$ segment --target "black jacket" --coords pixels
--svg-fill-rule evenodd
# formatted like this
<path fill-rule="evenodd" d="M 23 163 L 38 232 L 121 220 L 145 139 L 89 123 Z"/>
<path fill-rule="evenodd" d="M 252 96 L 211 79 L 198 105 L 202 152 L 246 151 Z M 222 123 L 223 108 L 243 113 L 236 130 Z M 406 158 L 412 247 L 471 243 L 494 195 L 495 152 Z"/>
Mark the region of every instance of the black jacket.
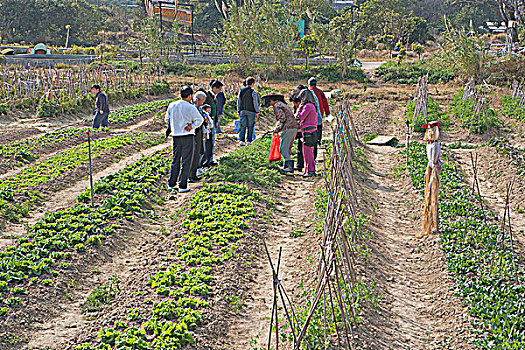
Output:
<path fill-rule="evenodd" d="M 96 96 L 96 108 L 95 112 L 104 113 L 108 113 L 110 112 L 108 103 L 106 95 L 102 92 L 100 91 Z"/>

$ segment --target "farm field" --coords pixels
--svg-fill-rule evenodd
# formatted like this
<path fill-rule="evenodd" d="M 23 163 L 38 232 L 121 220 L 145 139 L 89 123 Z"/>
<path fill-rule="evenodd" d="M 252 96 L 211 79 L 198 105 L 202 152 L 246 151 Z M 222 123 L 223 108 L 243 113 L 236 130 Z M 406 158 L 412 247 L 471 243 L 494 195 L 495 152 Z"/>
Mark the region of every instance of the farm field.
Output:
<path fill-rule="evenodd" d="M 282 176 L 277 164 L 268 162 L 269 137 L 260 138 L 250 146 L 239 147 L 232 119 L 226 122 L 215 146 L 219 165 L 205 173 L 203 182 L 190 185 L 190 193 L 168 194 L 167 183 L 172 147 L 164 135 L 164 111 L 177 96 L 165 94 L 128 103 L 110 113 L 110 132 L 90 130 L 91 121 L 75 116 L 55 118 L 22 118 L 1 129 L 0 156 L 0 349 L 266 349 L 275 285 L 265 246 L 274 264 L 280 259 L 278 279 L 293 304 L 294 320 L 287 319 L 284 308 L 279 308 L 278 329 L 273 326 L 272 349 L 278 331 L 281 349 L 293 349 L 293 337 L 300 335 L 298 327 L 310 322 L 302 343 L 305 349 L 344 348 L 349 344 L 356 349 L 518 349 L 522 347 L 525 310 L 520 301 L 524 293 L 522 265 L 525 227 L 525 157 L 524 119 L 500 113 L 498 100 L 490 105 L 498 111 L 498 124 L 477 135 L 454 107 L 454 96 L 463 88 L 455 82 L 431 84 L 432 99 L 438 102 L 428 109 L 447 122 L 442 134 L 443 164 L 440 212 L 441 231 L 423 239 L 414 238 L 420 231 L 426 158 L 421 132 L 413 132 L 408 168 L 405 163 L 405 120 L 412 114 L 410 102 L 415 86 L 385 82 L 369 71 L 367 91 L 358 82 L 326 83 L 326 90 L 343 90 L 341 95 L 330 100 L 336 120 L 325 124 L 318 164 L 319 177 Z M 352 180 L 354 204 L 344 205 L 348 221 L 340 221 L 349 241 L 340 247 L 351 251 L 351 260 L 338 250 L 334 271 L 325 292 L 309 318 L 323 259 L 320 253 L 340 189 L 348 184 Z M 351 165 L 338 172 L 349 178 L 333 188 L 331 175 L 340 164 L 336 158 L 338 144 L 347 144 Z M 86 131 L 90 131 L 93 162 L 94 208 L 90 204 Z M 507 201 L 506 185 L 514 181 L 510 202 L 513 237 L 501 221 Z M 292 91 L 296 81 L 260 82 L 261 91 Z M 365 143 L 376 135 L 394 135 L 400 143 L 393 146 L 371 146 Z M 259 137 L 274 126 L 271 111 L 263 112 L 256 129 Z M 476 177 L 481 191 L 472 193 L 474 174 L 470 155 L 477 159 Z M 172 76 L 169 80 L 173 91 L 189 78 Z M 356 131 L 339 132 L 342 121 L 351 119 Z M 494 95 L 510 94 L 506 88 Z"/>

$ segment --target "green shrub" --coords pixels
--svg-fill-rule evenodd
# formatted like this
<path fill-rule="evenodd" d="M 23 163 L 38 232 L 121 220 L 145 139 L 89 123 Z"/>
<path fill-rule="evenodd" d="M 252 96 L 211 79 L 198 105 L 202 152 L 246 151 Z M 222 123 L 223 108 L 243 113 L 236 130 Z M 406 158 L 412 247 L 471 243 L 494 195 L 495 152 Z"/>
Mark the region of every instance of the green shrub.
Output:
<path fill-rule="evenodd" d="M 462 93 L 458 93 L 454 97 L 450 105 L 450 111 L 460 123 L 462 127 L 467 129 L 471 132 L 477 134 L 485 133 L 490 127 L 497 127 L 501 125 L 501 122 L 497 119 L 496 114 L 492 109 L 487 106 L 487 111 L 486 116 L 482 110 L 475 114 L 475 101 L 470 99 L 463 99 Z"/>
<path fill-rule="evenodd" d="M 451 67 L 440 65 L 434 65 L 430 63 L 415 63 L 409 62 L 397 64 L 394 62 L 387 62 L 380 67 L 375 71 L 376 76 L 381 77 L 385 81 L 396 82 L 402 84 L 410 84 L 412 85 L 417 84 L 418 78 L 429 73 L 429 78 L 428 82 L 432 84 L 441 83 L 445 83 L 453 79 L 455 75 Z"/>
<path fill-rule="evenodd" d="M 427 103 L 427 118 L 421 112 L 414 122 L 413 126 L 415 132 L 422 132 L 426 131 L 422 127 L 422 125 L 431 121 L 438 120 L 440 123 L 440 127 L 442 130 L 447 128 L 449 125 L 449 116 L 445 113 L 444 113 L 439 105 L 433 98 L 429 96 Z M 410 100 L 407 104 L 406 116 L 408 120 L 412 120 L 414 114 L 415 104 L 414 100 Z"/>
<path fill-rule="evenodd" d="M 512 118 L 520 120 L 525 121 L 525 105 L 520 106 L 520 102 L 521 98 L 518 97 L 514 98 L 510 96 L 506 95 L 502 98 L 503 113 L 504 115 Z"/>

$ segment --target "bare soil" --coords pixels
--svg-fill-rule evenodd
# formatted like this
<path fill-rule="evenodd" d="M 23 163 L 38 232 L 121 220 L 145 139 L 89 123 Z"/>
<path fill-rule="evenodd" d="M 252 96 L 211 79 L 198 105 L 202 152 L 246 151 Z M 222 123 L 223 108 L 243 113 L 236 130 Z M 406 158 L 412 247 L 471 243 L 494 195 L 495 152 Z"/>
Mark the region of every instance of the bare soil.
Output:
<path fill-rule="evenodd" d="M 413 238 L 420 230 L 421 195 L 411 186 L 410 179 L 397 173 L 396 168 L 403 159 L 398 150 L 390 147 L 370 146 L 366 153 L 371 167 L 361 187 L 363 195 L 360 205 L 362 209 L 377 207 L 371 212 L 372 218 L 371 226 L 372 236 L 369 245 L 371 249 L 368 260 L 361 259 L 360 271 L 365 281 L 377 281 L 377 290 L 382 300 L 377 310 L 368 310 L 363 318 L 363 323 L 358 329 L 356 342 L 361 349 L 438 349 L 444 346 L 455 346 L 459 349 L 472 349 L 467 342 L 469 323 L 463 316 L 466 312 L 452 292 L 453 284 L 452 278 L 443 270 L 444 263 L 438 237 L 434 235 L 423 240 Z"/>
<path fill-rule="evenodd" d="M 1 323 L 6 332 L 19 335 L 27 345 L 26 349 L 73 349 L 77 344 L 87 341 L 96 341 L 96 336 L 101 326 L 112 325 L 114 321 L 124 319 L 128 308 L 138 305 L 140 301 L 134 292 L 143 292 L 146 298 L 148 291 L 145 287 L 150 276 L 161 268 L 169 265 L 175 247 L 173 238 L 181 234 L 176 225 L 180 217 L 175 217 L 172 222 L 170 216 L 175 213 L 180 214 L 187 205 L 187 201 L 199 186 L 190 192 L 178 195 L 175 201 L 170 202 L 164 207 L 155 208 L 164 215 L 161 221 L 137 220 L 133 222 L 128 222 L 112 237 L 107 238 L 99 248 L 75 256 L 69 266 L 57 277 L 53 278 L 54 283 L 52 287 L 37 285 L 28 286 L 28 295 L 23 297 L 23 307 L 12 313 Z M 111 306 L 92 314 L 83 314 L 81 307 L 89 293 L 96 287 L 106 282 L 113 275 L 117 275 L 121 283 L 122 292 Z M 169 146 L 162 144 L 142 152 L 137 153 L 96 174 L 98 178 L 118 171 L 142 157 Z M 54 199 L 66 208 L 89 185 L 85 179 L 56 195 Z M 236 142 L 226 135 L 217 144 L 217 156 L 230 152 Z"/>

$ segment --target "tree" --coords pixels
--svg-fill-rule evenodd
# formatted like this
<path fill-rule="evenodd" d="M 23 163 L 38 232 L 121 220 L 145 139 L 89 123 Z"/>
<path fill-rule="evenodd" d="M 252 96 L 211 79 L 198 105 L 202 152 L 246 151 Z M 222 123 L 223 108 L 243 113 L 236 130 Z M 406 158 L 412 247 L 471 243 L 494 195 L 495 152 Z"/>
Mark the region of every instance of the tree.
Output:
<path fill-rule="evenodd" d="M 337 60 L 342 66 L 342 76 L 345 76 L 348 70 L 349 64 L 354 55 L 354 50 L 356 35 L 356 28 L 351 26 L 353 22 L 352 17 L 352 8 L 345 8 L 337 12 L 337 14 L 327 25 L 320 23 L 318 23 L 312 26 L 315 35 L 319 38 L 321 52 L 328 54 L 335 54 Z"/>
<path fill-rule="evenodd" d="M 418 59 L 421 60 L 421 57 L 424 51 L 424 46 L 418 43 L 412 43 L 411 47 L 412 51 L 418 55 Z"/>
<path fill-rule="evenodd" d="M 298 41 L 297 46 L 297 48 L 303 52 L 306 60 L 306 68 L 308 68 L 308 57 L 312 56 L 317 50 L 319 44 L 319 40 L 318 39 L 315 35 L 311 34 L 310 35 L 306 35 Z"/>
<path fill-rule="evenodd" d="M 170 53 L 174 53 L 178 56 L 180 53 L 180 47 L 177 42 L 178 34 L 178 29 L 175 25 L 169 33 L 161 33 L 160 29 L 156 20 L 151 18 L 145 18 L 136 29 L 136 34 L 129 38 L 127 43 L 129 47 L 140 52 L 142 58 L 142 52 L 146 52 L 155 69 L 159 67 L 163 61 L 171 59 Z"/>
<path fill-rule="evenodd" d="M 224 30 L 217 39 L 226 50 L 238 56 L 241 63 L 246 66 L 257 52 L 263 54 L 268 60 L 272 59 L 282 70 L 286 69 L 295 48 L 297 32 L 296 20 L 290 13 L 289 9 L 275 2 L 266 0 L 246 1 L 241 7 L 232 2 L 228 12 L 227 19 L 224 23 Z"/>
<path fill-rule="evenodd" d="M 393 35 L 396 41 L 401 40 L 407 44 L 415 40 L 425 40 L 428 33 L 425 19 L 415 16 L 409 8 L 412 1 L 394 0 L 369 0 L 362 5 L 361 10 L 360 22 L 361 34 L 365 36 L 374 36 Z M 415 39 L 413 35 L 415 31 L 419 31 Z"/>
<path fill-rule="evenodd" d="M 441 45 L 441 52 L 439 56 L 440 59 L 453 66 L 460 76 L 466 81 L 473 77 L 475 84 L 479 84 L 486 80 L 490 75 L 490 68 L 495 58 L 488 53 L 489 47 L 472 29 L 468 30 L 461 28 L 453 28 L 446 22 L 446 30 L 443 35 L 443 42 Z"/>

